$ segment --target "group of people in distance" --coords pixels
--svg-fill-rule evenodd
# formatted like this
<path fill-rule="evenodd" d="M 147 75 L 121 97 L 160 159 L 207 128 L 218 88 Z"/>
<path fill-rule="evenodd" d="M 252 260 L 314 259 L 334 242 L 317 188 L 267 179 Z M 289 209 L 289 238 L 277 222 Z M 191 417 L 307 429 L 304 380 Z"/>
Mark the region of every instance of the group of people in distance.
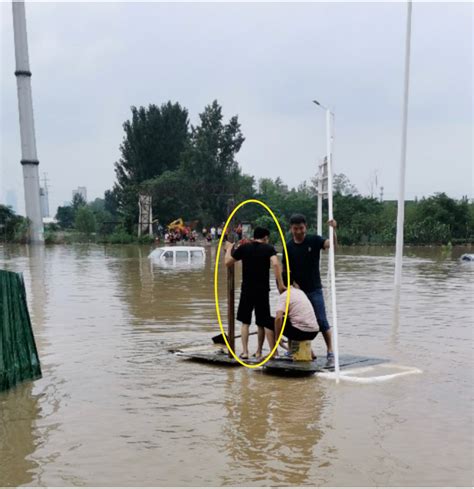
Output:
<path fill-rule="evenodd" d="M 225 223 L 221 223 L 223 224 L 217 227 L 211 226 L 209 229 L 205 227 L 202 230 L 202 234 L 205 239 L 209 242 L 216 240 L 220 240 L 224 229 L 225 229 Z M 238 240 L 242 239 L 243 232 L 243 228 L 242 223 L 239 222 L 234 228 L 232 233 Z M 226 229 L 224 238 L 226 242 L 230 230 Z"/>
<path fill-rule="evenodd" d="M 195 242 L 197 238 L 197 232 L 194 230 L 192 230 L 188 227 L 183 227 L 182 229 L 168 230 L 164 235 L 164 239 L 165 243 L 171 243 L 171 244 L 183 241 Z"/>
<path fill-rule="evenodd" d="M 248 359 L 249 328 L 254 312 L 258 335 L 257 350 L 253 356 L 257 359 L 262 358 L 262 350 L 266 338 L 271 351 L 279 337 L 284 319 L 288 292 L 287 287 L 287 279 L 286 260 L 284 256 L 281 264 L 274 246 L 269 244 L 270 230 L 258 226 L 254 231 L 253 240 L 237 246 L 227 242 L 225 246 L 225 265 L 229 267 L 242 260 L 242 279 L 241 292 L 237 315 L 237 320 L 242 323 L 241 335 L 242 343 L 241 359 Z M 337 224 L 335 220 L 328 221 L 334 230 L 334 242 L 317 235 L 307 234 L 307 225 L 305 217 L 301 214 L 293 214 L 290 219 L 291 239 L 286 243 L 290 272 L 290 296 L 287 321 L 283 333 L 291 346 L 291 341 L 312 341 L 321 330 L 327 349 L 327 364 L 332 365 L 334 361 L 331 330 L 326 315 L 320 272 L 320 252 L 332 246 L 337 247 L 336 228 Z M 270 313 L 270 265 L 273 269 L 280 295 L 277 305 L 275 318 Z"/>

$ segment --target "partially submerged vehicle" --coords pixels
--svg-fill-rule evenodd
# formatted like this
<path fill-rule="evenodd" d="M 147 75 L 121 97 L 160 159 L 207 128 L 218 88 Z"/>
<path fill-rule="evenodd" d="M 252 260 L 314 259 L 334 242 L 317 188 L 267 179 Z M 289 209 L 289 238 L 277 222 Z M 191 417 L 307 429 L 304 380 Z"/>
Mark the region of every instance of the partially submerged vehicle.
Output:
<path fill-rule="evenodd" d="M 186 265 L 203 264 L 205 261 L 205 248 L 198 246 L 165 246 L 157 248 L 150 253 L 149 258 L 153 260 L 156 263 L 167 265 Z"/>

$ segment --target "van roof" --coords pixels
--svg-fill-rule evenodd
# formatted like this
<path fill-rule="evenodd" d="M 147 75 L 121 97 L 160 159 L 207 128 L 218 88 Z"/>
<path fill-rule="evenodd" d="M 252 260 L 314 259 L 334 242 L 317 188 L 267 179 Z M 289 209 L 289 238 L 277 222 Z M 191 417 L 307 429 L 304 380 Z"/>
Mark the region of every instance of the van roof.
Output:
<path fill-rule="evenodd" d="M 183 246 L 177 245 L 179 246 L 168 246 L 160 247 L 156 248 L 156 250 L 169 251 L 175 251 L 173 250 L 180 251 L 200 251 L 204 252 L 206 248 L 199 246 Z"/>

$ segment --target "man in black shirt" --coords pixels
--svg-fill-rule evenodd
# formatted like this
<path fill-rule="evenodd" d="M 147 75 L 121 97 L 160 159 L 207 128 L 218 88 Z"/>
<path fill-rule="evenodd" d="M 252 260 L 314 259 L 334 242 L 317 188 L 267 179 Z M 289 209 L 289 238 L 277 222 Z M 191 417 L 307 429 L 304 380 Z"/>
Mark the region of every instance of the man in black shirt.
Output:
<path fill-rule="evenodd" d="M 300 289 L 304 291 L 312 304 L 321 331 L 327 347 L 327 357 L 328 363 L 333 363 L 334 359 L 334 355 L 332 345 L 332 336 L 329 324 L 326 315 L 324 299 L 320 274 L 320 252 L 330 247 L 329 240 L 317 235 L 310 235 L 306 234 L 307 230 L 306 219 L 302 214 L 293 214 L 290 219 L 290 230 L 293 237 L 287 243 L 288 256 L 292 282 L 296 282 Z M 334 228 L 334 246 L 337 247 L 337 239 L 335 230 L 337 225 L 336 221 L 333 220 L 328 223 Z M 286 263 L 283 259 L 284 267 L 286 270 Z"/>
<path fill-rule="evenodd" d="M 281 266 L 274 247 L 269 244 L 269 230 L 261 227 L 256 227 L 254 231 L 254 238 L 250 243 L 242 244 L 232 252 L 232 243 L 226 243 L 225 263 L 227 267 L 233 266 L 236 261 L 242 260 L 243 266 L 241 292 L 237 315 L 237 320 L 242 322 L 241 334 L 243 351 L 240 357 L 248 360 L 248 347 L 249 327 L 254 309 L 256 322 L 258 329 L 258 345 L 255 357 L 260 358 L 265 337 L 265 327 L 273 329 L 274 318 L 270 314 L 269 294 L 270 264 L 272 265 L 279 289 L 284 291 Z"/>

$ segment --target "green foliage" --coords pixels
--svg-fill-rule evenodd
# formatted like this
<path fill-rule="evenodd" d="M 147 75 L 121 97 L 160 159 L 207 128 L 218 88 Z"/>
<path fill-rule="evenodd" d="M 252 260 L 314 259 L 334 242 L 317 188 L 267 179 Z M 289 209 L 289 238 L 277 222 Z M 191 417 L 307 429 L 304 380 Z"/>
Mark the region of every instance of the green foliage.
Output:
<path fill-rule="evenodd" d="M 77 193 L 75 193 L 73 199 L 72 206 L 75 213 L 81 207 L 85 206 L 87 203 L 83 196 L 81 194 Z"/>
<path fill-rule="evenodd" d="M 130 232 L 138 220 L 138 193 L 140 184 L 148 180 L 155 178 L 166 171 L 174 171 L 181 165 L 182 155 L 189 141 L 188 118 L 188 112 L 177 103 L 168 102 L 160 107 L 153 105 L 138 108 L 132 107 L 132 118 L 124 123 L 125 137 L 120 147 L 121 155 L 120 159 L 115 165 L 115 171 L 117 180 L 112 193 L 107 195 L 107 203 L 109 207 L 109 212 L 115 211 L 118 207 L 124 216 L 127 228 Z"/>
<path fill-rule="evenodd" d="M 382 220 L 383 210 L 383 204 L 374 198 L 357 195 L 343 195 L 337 192 L 334 196 L 334 215 L 338 224 L 338 239 L 341 244 L 360 244 L 381 243 L 383 240 L 381 236 L 383 224 Z"/>
<path fill-rule="evenodd" d="M 75 228 L 78 232 L 88 236 L 96 232 L 97 228 L 97 224 L 95 216 L 93 212 L 90 208 L 86 206 L 82 206 L 76 212 L 74 224 L 75 224 Z"/>
<path fill-rule="evenodd" d="M 93 202 L 89 203 L 87 207 L 91 210 L 95 218 L 97 224 L 96 229 L 99 233 L 105 234 L 109 232 L 115 225 L 117 218 L 112 215 L 106 208 L 106 204 L 105 199 L 96 198 Z"/>
<path fill-rule="evenodd" d="M 187 220 L 198 220 L 205 226 L 222 222 L 226 219 L 230 200 L 239 201 L 254 196 L 254 177 L 242 174 L 235 157 L 244 140 L 237 117 L 232 117 L 228 123 L 224 123 L 221 106 L 215 101 L 200 114 L 200 122 L 196 127 L 192 127 L 186 151 L 182 155 L 182 161 L 178 167 L 172 170 L 166 170 L 157 176 L 142 183 L 138 189 L 153 195 L 153 213 L 165 224 L 179 217 L 183 217 Z"/>
<path fill-rule="evenodd" d="M 226 219 L 228 210 L 228 201 L 239 193 L 241 171 L 235 158 L 245 139 L 241 131 L 237 116 L 233 116 L 226 125 L 223 121 L 222 107 L 215 101 L 210 105 L 206 106 L 204 110 L 199 116 L 200 122 L 196 127 L 192 127 L 190 143 L 188 150 L 185 154 L 182 168 L 192 187 L 193 195 L 199 199 L 196 203 L 197 218 L 202 220 L 204 216 L 209 216 L 216 222 L 221 222 Z"/>
<path fill-rule="evenodd" d="M 53 230 L 46 230 L 44 233 L 44 238 L 45 244 L 55 244 L 59 243 L 59 239 L 58 232 Z"/>
<path fill-rule="evenodd" d="M 474 204 L 469 202 L 466 197 L 458 201 L 449 197 L 444 193 L 438 193 L 434 195 L 423 199 L 407 208 L 405 224 L 405 242 L 411 244 L 446 244 L 452 241 L 460 242 L 473 241 L 474 230 L 472 216 Z"/>
<path fill-rule="evenodd" d="M 0 204 L 0 241 L 15 241 L 26 242 L 28 239 L 29 230 L 28 229 L 28 222 L 24 217 L 16 215 L 14 211 L 10 207 Z"/>
<path fill-rule="evenodd" d="M 112 244 L 129 244 L 134 242 L 135 237 L 128 233 L 124 225 L 119 225 L 112 234 L 106 237 L 105 242 Z"/>
<path fill-rule="evenodd" d="M 74 226 L 75 212 L 73 206 L 59 206 L 57 210 L 56 217 L 56 221 L 57 219 L 59 225 L 64 229 L 70 229 Z"/>
<path fill-rule="evenodd" d="M 342 173 L 338 174 L 334 174 L 333 179 L 333 192 L 346 196 L 349 195 L 357 195 L 358 191 L 356 187 L 351 183 L 348 177 L 345 174 Z"/>
<path fill-rule="evenodd" d="M 107 190 L 104 195 L 104 210 L 108 212 L 113 218 L 117 217 L 119 208 L 119 201 L 117 193 L 115 190 Z"/>
<path fill-rule="evenodd" d="M 14 234 L 13 239 L 15 242 L 25 244 L 29 242 L 30 238 L 30 221 L 26 218 L 21 217 L 21 218 L 15 225 L 14 230 Z"/>
<path fill-rule="evenodd" d="M 137 240 L 139 244 L 148 245 L 150 245 L 154 243 L 155 242 L 155 238 L 153 236 L 147 235 L 142 235 Z"/>

